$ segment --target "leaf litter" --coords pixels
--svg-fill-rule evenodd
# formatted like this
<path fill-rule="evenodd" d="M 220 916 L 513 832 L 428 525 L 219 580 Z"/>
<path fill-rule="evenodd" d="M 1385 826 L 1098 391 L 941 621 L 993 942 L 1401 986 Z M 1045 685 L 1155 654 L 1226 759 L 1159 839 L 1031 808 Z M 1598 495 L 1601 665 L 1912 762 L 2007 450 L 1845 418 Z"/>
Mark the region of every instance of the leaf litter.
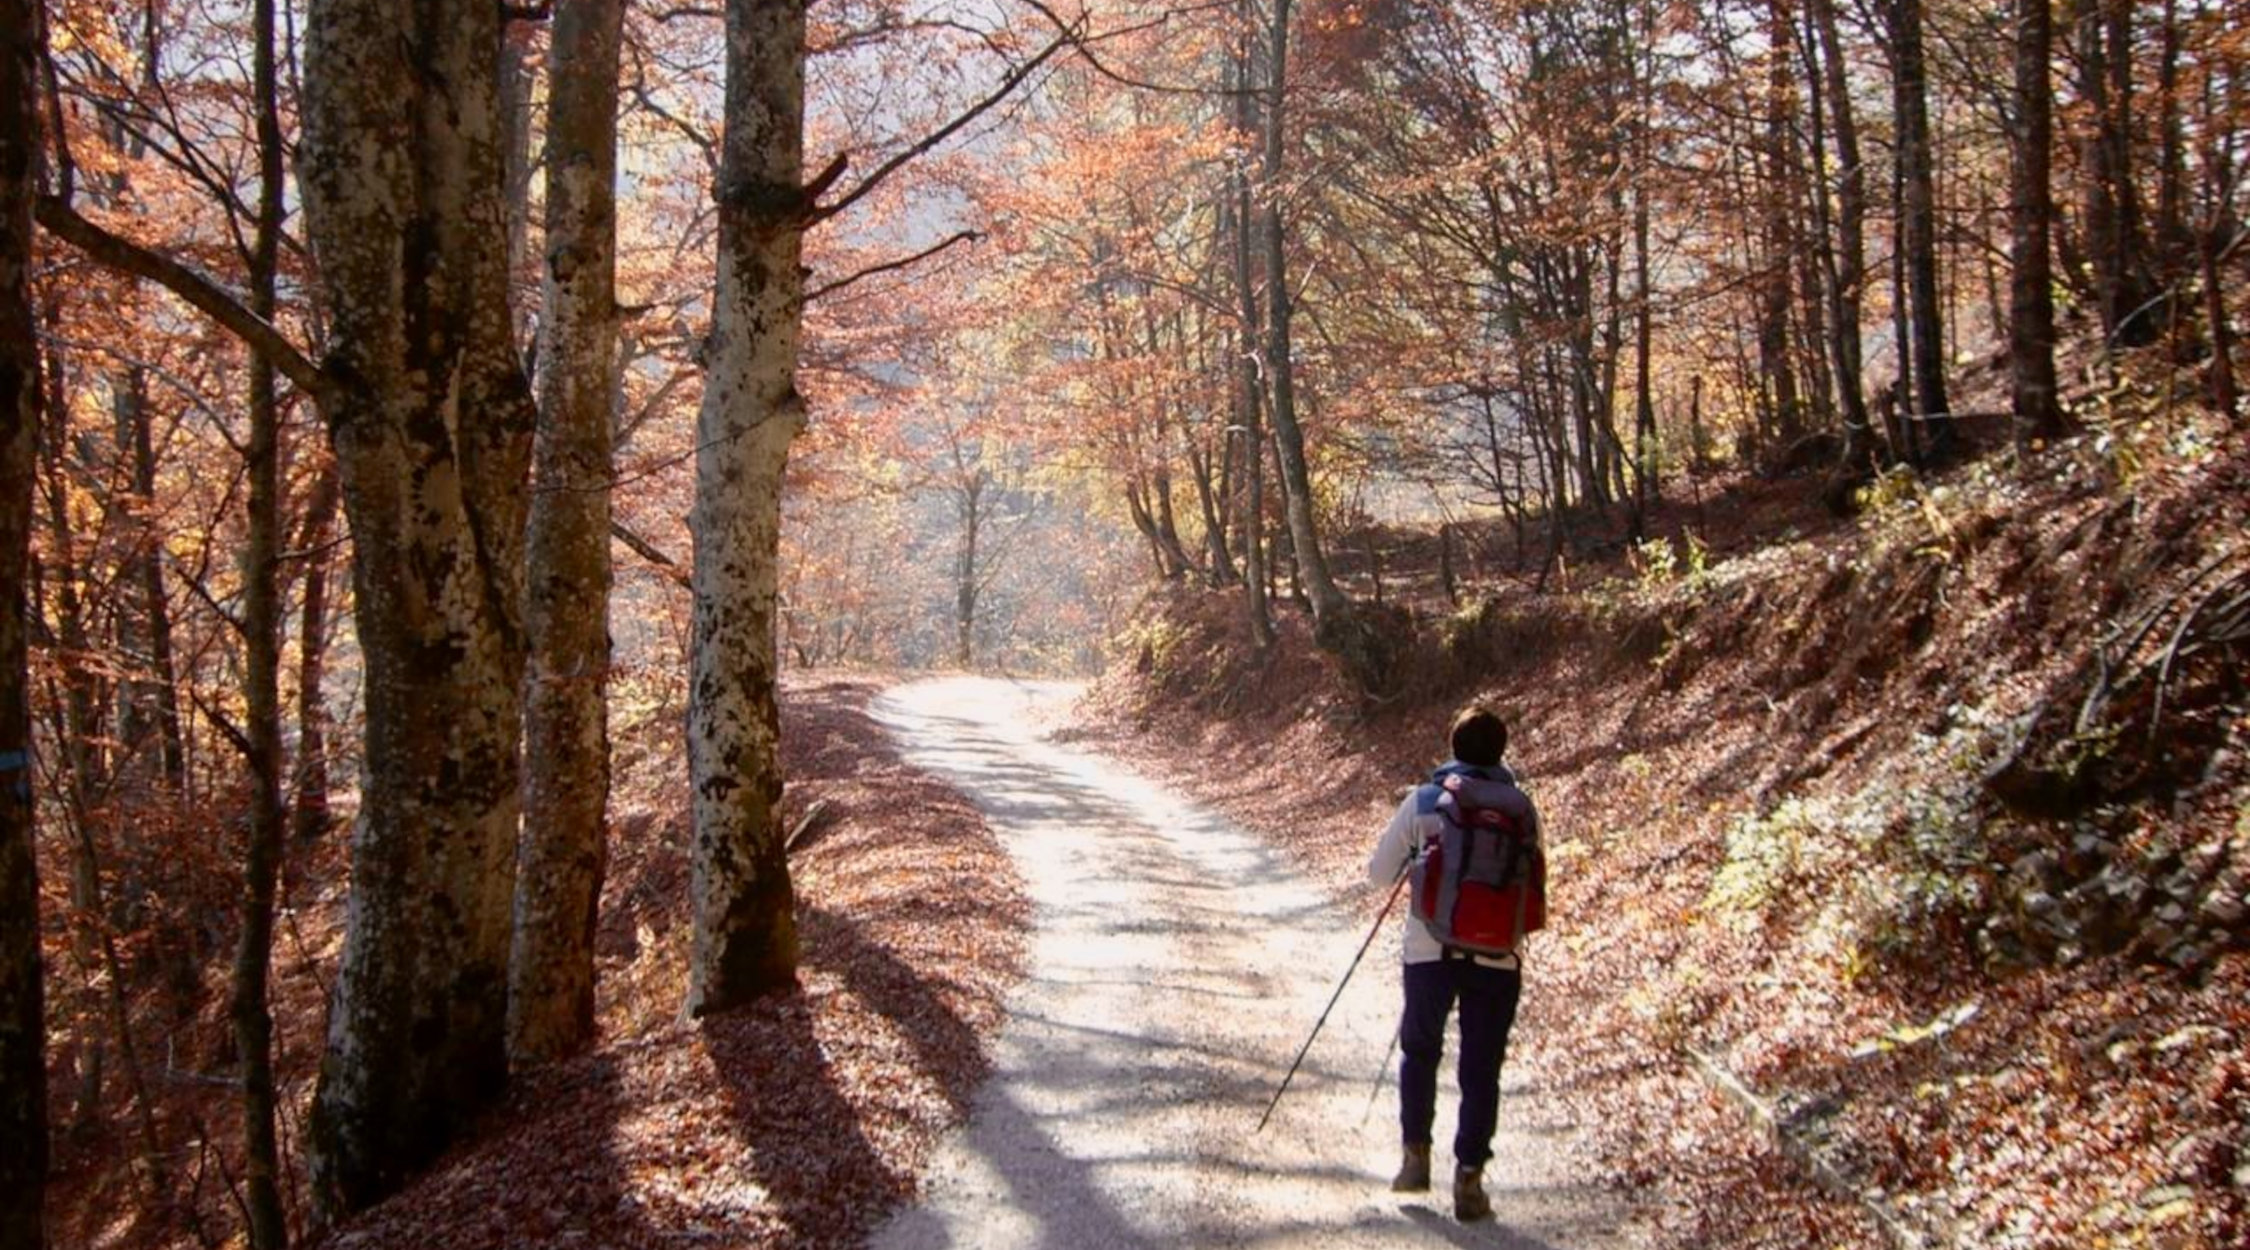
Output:
<path fill-rule="evenodd" d="M 684 766 L 675 751 L 647 750 L 617 781 L 612 856 L 598 941 L 600 1041 L 589 1055 L 520 1073 L 504 1104 L 422 1179 L 326 1239 L 327 1246 L 475 1250 L 482 1247 L 834 1247 L 854 1244 L 915 1191 L 916 1176 L 940 1134 L 964 1118 L 1008 989 L 1020 974 L 1029 910 L 1019 877 L 980 817 L 962 796 L 900 759 L 867 710 L 881 683 L 865 678 L 800 677 L 784 683 L 785 830 L 819 801 L 829 805 L 791 860 L 804 951 L 799 989 L 699 1023 L 680 1020 L 688 936 Z"/>

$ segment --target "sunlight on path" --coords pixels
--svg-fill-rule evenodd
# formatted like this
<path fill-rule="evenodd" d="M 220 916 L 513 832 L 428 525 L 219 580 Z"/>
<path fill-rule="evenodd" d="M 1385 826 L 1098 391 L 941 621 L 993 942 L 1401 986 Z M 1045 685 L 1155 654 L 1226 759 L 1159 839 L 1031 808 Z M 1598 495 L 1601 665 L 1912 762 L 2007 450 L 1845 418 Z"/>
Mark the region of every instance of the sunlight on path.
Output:
<path fill-rule="evenodd" d="M 1499 1212 L 1498 1224 L 1456 1225 L 1445 1190 L 1407 1200 L 1386 1191 L 1396 1159 L 1395 1092 L 1388 1080 L 1371 1110 L 1370 1092 L 1396 1019 L 1396 936 L 1380 937 L 1265 1133 L 1253 1134 L 1259 1113 L 1365 931 L 1262 843 L 1114 763 L 1039 740 L 1040 713 L 1065 707 L 1078 687 L 956 677 L 894 689 L 874 707 L 910 759 L 972 796 L 1020 866 L 1037 909 L 1026 980 L 1011 998 L 991 1080 L 978 1092 L 970 1123 L 942 1144 L 925 1179 L 925 1197 L 876 1233 L 880 1250 L 917 1248 L 1105 1250 L 1123 1246 L 1351 1247 L 1449 1245 L 1561 1250 L 1624 1248 L 1616 1203 L 1572 1184 L 1547 1140 L 1569 1128 L 1542 1121 L 1536 1099 L 1510 1088 L 1488 1183 Z M 1439 1171 L 1446 1171 L 1454 1096 L 1448 1081 L 1437 1129 Z"/>

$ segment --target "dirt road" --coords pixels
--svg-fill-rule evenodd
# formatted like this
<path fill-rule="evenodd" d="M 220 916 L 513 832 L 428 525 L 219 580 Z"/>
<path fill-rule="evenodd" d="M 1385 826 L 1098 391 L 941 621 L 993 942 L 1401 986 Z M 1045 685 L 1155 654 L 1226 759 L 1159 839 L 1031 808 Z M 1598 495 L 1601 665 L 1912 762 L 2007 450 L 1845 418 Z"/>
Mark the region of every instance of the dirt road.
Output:
<path fill-rule="evenodd" d="M 1454 1223 L 1445 1191 L 1404 1199 L 1386 1190 L 1396 1160 L 1395 1081 L 1369 1098 L 1395 1022 L 1398 988 L 1396 933 L 1380 936 L 1270 1126 L 1254 1134 L 1260 1112 L 1364 933 L 1353 915 L 1328 900 L 1263 843 L 1112 762 L 1042 740 L 1038 724 L 1075 694 L 1075 687 L 961 678 L 900 687 L 875 706 L 910 758 L 972 796 L 1020 865 L 1038 909 L 1026 979 L 1012 999 L 989 1079 L 967 1124 L 942 1145 L 925 1180 L 924 1201 L 893 1218 L 873 1239 L 881 1250 L 917 1248 L 1104 1250 L 1130 1246 L 1370 1247 L 1440 1245 L 1597 1250 L 1628 1247 L 1618 1202 L 1572 1183 L 1554 1145 L 1570 1126 L 1554 1123 L 1537 1098 L 1508 1080 L 1496 1157 L 1487 1175 L 1499 1220 L 1469 1227 Z M 1455 1097 L 1448 1080 L 1437 1126 L 1439 1172 L 1446 1173 Z"/>

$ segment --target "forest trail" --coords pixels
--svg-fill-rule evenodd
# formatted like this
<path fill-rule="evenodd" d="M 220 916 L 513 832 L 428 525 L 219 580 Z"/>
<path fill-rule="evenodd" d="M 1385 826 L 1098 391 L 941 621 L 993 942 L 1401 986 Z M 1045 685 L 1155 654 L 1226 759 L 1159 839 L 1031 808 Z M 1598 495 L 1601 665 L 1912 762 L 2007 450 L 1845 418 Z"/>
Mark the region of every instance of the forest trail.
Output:
<path fill-rule="evenodd" d="M 1249 834 L 1111 761 L 1042 739 L 1040 720 L 1067 705 L 1078 686 L 955 677 L 893 689 L 873 709 L 911 760 L 972 797 L 1021 868 L 1037 910 L 1024 980 L 1011 996 L 989 1079 L 976 1096 L 969 1122 L 942 1142 L 924 1179 L 923 1198 L 876 1232 L 879 1250 L 955 1247 L 1101 1250 L 1129 1246 L 1484 1246 L 1536 1250 L 1607 1250 L 1631 1245 L 1620 1200 L 1575 1182 L 1560 1144 L 1573 1130 L 1513 1072 L 1505 1080 L 1501 1133 L 1487 1178 L 1498 1221 L 1465 1227 L 1452 1220 L 1446 1183 L 1455 1093 L 1448 1073 L 1436 1133 L 1440 1187 L 1430 1195 L 1391 1195 L 1386 1182 L 1396 1164 L 1395 1081 L 1370 1105 L 1371 1086 L 1393 1029 L 1399 992 L 1395 932 L 1380 935 L 1265 1133 L 1254 1133 L 1259 1114 L 1365 932 L 1355 912 L 1332 903 L 1279 854 Z"/>

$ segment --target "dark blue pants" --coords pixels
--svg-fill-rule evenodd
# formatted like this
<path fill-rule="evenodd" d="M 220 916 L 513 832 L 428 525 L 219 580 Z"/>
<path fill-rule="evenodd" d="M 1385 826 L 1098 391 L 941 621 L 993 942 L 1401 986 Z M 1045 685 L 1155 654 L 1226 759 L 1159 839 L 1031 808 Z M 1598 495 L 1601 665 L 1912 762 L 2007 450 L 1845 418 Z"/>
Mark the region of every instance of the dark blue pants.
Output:
<path fill-rule="evenodd" d="M 1490 1159 L 1498 1111 L 1500 1073 L 1521 990 L 1521 971 L 1486 967 L 1465 959 L 1448 958 L 1432 962 L 1404 964 L 1405 1008 L 1400 1028 L 1400 1111 L 1403 1143 L 1413 1146 L 1430 1145 L 1435 1114 L 1438 1067 L 1443 1054 L 1447 1021 L 1458 1002 L 1462 1044 L 1458 1073 L 1462 1100 L 1453 1152 L 1460 1167 L 1480 1167 Z"/>

